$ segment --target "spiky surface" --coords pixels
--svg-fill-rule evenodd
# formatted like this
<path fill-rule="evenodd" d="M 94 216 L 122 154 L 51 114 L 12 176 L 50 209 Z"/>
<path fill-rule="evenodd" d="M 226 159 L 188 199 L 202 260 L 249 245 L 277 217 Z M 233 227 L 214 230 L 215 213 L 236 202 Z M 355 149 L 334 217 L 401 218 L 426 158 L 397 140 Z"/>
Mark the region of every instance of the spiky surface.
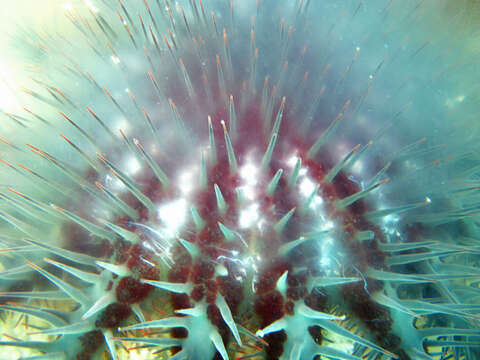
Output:
<path fill-rule="evenodd" d="M 174 359 L 475 359 L 480 356 L 479 343 L 477 192 L 478 169 L 474 88 L 465 72 L 475 73 L 474 60 L 457 40 L 466 34 L 457 28 L 464 18 L 459 11 L 443 29 L 436 24 L 449 9 L 447 1 L 206 1 L 103 1 L 63 6 L 72 28 L 64 34 L 32 30 L 20 32 L 16 41 L 25 40 L 32 83 L 22 87 L 24 112 L 3 112 L 6 131 L 2 134 L 1 273 L 3 337 L 0 349 L 2 355 L 21 347 L 23 359 L 169 358 Z"/>

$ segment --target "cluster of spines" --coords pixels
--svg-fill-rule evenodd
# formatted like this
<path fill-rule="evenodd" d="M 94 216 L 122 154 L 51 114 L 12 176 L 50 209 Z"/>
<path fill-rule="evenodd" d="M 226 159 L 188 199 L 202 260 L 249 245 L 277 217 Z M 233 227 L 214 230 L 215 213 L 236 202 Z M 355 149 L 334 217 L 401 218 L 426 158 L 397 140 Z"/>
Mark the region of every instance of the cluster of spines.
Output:
<path fill-rule="evenodd" d="M 474 305 L 463 305 L 458 296 L 446 287 L 444 281 L 463 281 L 467 278 L 478 276 L 474 269 L 456 269 L 455 274 L 447 273 L 455 266 L 448 263 L 448 258 L 473 251 L 465 246 L 449 245 L 449 249 L 440 249 L 438 242 L 412 242 L 410 249 L 404 244 L 383 244 L 378 238 L 374 238 L 369 231 L 364 231 L 356 240 L 363 244 L 374 241 L 378 244 L 382 251 L 388 254 L 384 264 L 385 268 L 415 266 L 422 274 L 409 275 L 398 272 L 390 272 L 385 269 L 366 269 L 350 281 L 366 280 L 361 287 L 374 301 L 391 309 L 408 324 L 415 335 L 401 346 L 405 348 L 411 347 L 412 356 L 420 356 L 424 336 L 451 337 L 476 335 L 475 329 L 432 328 L 420 331 L 413 328 L 411 319 L 421 314 L 433 314 L 438 313 L 470 319 L 475 318 L 468 312 L 476 309 Z M 189 24 L 183 8 L 181 12 L 173 11 L 167 1 L 168 13 L 160 12 L 170 28 L 168 36 L 162 36 L 167 48 L 161 49 L 159 44 L 160 36 L 157 22 L 146 0 L 145 5 L 153 25 L 147 25 L 147 32 L 141 15 L 139 15 L 140 25 L 135 26 L 125 5 L 119 0 L 120 7 L 128 21 L 119 12 L 118 15 L 133 45 L 137 50 L 139 41 L 136 37 L 141 30 L 149 43 L 148 31 L 159 56 L 163 56 L 162 50 L 169 52 L 183 81 L 187 94 L 191 99 L 195 96 L 197 81 L 193 81 L 180 55 L 181 50 L 179 29 L 183 19 L 186 32 L 191 35 L 195 28 L 193 24 Z M 228 109 L 228 121 L 229 129 L 224 125 L 224 135 L 229 171 L 234 172 L 239 168 L 231 138 L 237 131 L 237 118 L 233 97 L 227 89 L 231 85 L 235 73 L 226 30 L 219 30 L 214 12 L 209 22 L 203 4 L 191 1 L 191 13 L 206 30 L 202 28 L 208 37 L 210 26 L 214 29 L 212 39 L 219 43 L 219 55 L 215 56 L 218 86 L 220 97 L 224 102 L 224 108 Z M 133 285 L 126 286 L 128 296 L 121 298 L 124 303 L 137 302 L 130 299 L 129 289 L 136 289 L 142 285 L 141 281 L 150 285 L 159 285 L 165 289 L 172 285 L 140 276 L 138 279 L 131 278 L 128 267 L 102 262 L 84 255 L 47 245 L 32 239 L 32 232 L 27 224 L 17 217 L 7 212 L 1 212 L 1 218 L 18 230 L 21 235 L 29 238 L 9 242 L 5 240 L 6 247 L 11 254 L 14 250 L 16 255 L 41 248 L 62 258 L 84 265 L 91 265 L 120 277 L 123 282 L 136 281 Z M 42 220 L 63 218 L 72 221 L 96 237 L 108 240 L 115 245 L 119 236 L 125 241 L 136 242 L 137 235 L 116 224 L 104 220 L 97 225 L 73 212 L 54 205 L 50 205 L 25 195 L 11 188 L 10 193 L 2 194 L 2 198 L 7 200 L 10 206 L 28 216 L 34 214 Z M 281 50 L 280 75 L 276 84 L 271 90 L 268 86 L 269 78 L 265 78 L 265 84 L 261 97 L 261 110 L 267 130 L 271 125 L 270 121 L 274 118 L 273 132 L 269 133 L 266 150 L 262 160 L 262 166 L 267 166 L 271 160 L 274 148 L 278 140 L 280 123 L 285 102 L 284 98 L 278 103 L 284 88 L 290 64 L 286 59 L 290 47 L 293 28 L 282 21 L 280 28 L 283 45 Z M 30 262 L 4 274 L 21 276 L 27 270 L 32 268 L 50 280 L 65 293 L 79 304 L 81 311 L 64 317 L 73 319 L 81 314 L 82 320 L 86 320 L 92 315 L 110 305 L 115 297 L 109 291 L 102 297 L 84 295 L 74 287 L 34 263 Z M 124 212 L 132 219 L 144 216 L 129 204 L 115 195 L 104 185 L 98 182 L 96 188 L 86 181 L 84 176 L 68 164 L 54 156 L 30 144 L 30 149 L 36 154 L 47 160 L 89 194 L 99 195 L 98 189 L 108 205 Z M 83 150 L 63 135 L 67 143 L 87 161 L 96 170 L 103 164 L 126 188 L 147 213 L 154 211 L 154 202 L 136 185 L 134 180 L 103 155 L 98 154 L 98 163 Z M 397 299 L 396 282 L 412 284 L 431 283 L 444 297 L 453 303 L 440 305 L 426 301 Z M 305 158 L 300 160 L 306 162 L 314 158 L 335 132 L 350 104 L 349 99 L 333 122 L 310 147 Z M 335 206 L 340 210 L 355 203 L 387 181 L 383 176 L 389 165 L 388 163 L 369 184 L 360 191 L 338 200 Z M 128 151 L 137 149 L 163 186 L 167 186 L 170 182 L 164 171 L 159 167 L 138 140 L 122 136 Z M 112 288 L 105 279 L 101 281 L 97 273 L 87 273 L 58 261 L 44 260 L 48 263 L 70 273 L 79 279 L 102 287 L 102 291 Z M 54 100 L 47 99 L 34 91 L 26 89 L 29 94 L 40 101 L 52 105 L 57 109 L 59 103 L 76 108 L 73 100 L 58 89 L 43 82 L 39 82 Z M 94 20 L 107 40 L 107 47 L 111 52 L 115 62 L 121 59 L 114 46 L 118 33 L 102 15 L 91 11 Z M 153 72 L 149 72 L 149 77 L 162 99 L 168 102 L 173 122 L 181 137 L 187 132 L 184 121 L 174 101 L 166 97 Z M 250 80 L 240 90 L 242 101 L 255 92 L 255 78 L 258 50 L 255 45 L 255 34 L 252 29 L 251 43 Z M 362 148 L 357 145 L 334 167 L 323 178 L 326 183 L 331 183 L 338 174 L 362 152 L 368 150 L 369 143 Z M 52 324 L 57 329 L 42 331 L 48 334 L 56 335 L 60 333 L 66 334 L 68 328 L 74 334 L 89 331 L 97 331 L 98 326 L 89 322 L 79 324 L 70 320 L 68 325 L 63 326 L 59 323 Z M 319 312 L 311 313 L 307 317 L 301 302 L 294 307 L 300 309 L 294 314 L 305 315 L 305 319 L 299 320 L 304 324 L 309 324 L 310 319 L 318 319 L 310 324 L 324 324 L 323 328 L 333 332 L 343 332 L 322 320 L 332 320 L 333 318 L 324 319 Z M 369 219 L 383 219 L 386 215 L 397 214 L 424 206 L 427 202 L 367 213 Z M 65 334 L 60 341 L 44 344 L 25 343 L 17 342 L 17 346 L 33 346 L 47 352 L 56 353 L 71 340 Z M 447 212 L 441 220 L 438 214 L 430 216 L 434 222 L 451 221 L 469 216 L 476 210 L 476 205 L 453 212 Z M 238 330 L 222 301 L 218 294 L 215 303 L 220 310 L 223 319 L 238 342 L 241 343 Z M 99 147 L 97 142 L 68 115 L 61 111 L 60 115 L 80 133 L 95 148 Z M 33 314 L 42 319 L 53 321 L 45 309 L 28 310 L 18 306 L 9 306 L 7 310 Z M 219 213 L 226 213 L 226 204 L 220 188 L 217 184 L 213 189 Z M 156 339 L 152 343 L 161 347 L 182 346 L 182 341 L 178 339 Z M 202 230 L 204 221 L 197 208 L 191 207 L 191 214 L 196 230 Z M 280 168 L 272 178 L 267 187 L 267 194 L 272 195 L 282 176 Z M 277 232 L 281 232 L 295 211 L 291 209 L 275 224 Z M 225 358 L 226 352 L 217 336 L 213 333 L 208 335 L 216 350 Z M 200 306 L 189 311 L 182 311 L 186 315 L 203 320 L 206 311 Z M 297 19 L 306 14 L 310 1 L 296 3 L 295 11 Z M 368 283 L 367 279 L 373 279 L 389 285 L 383 290 L 374 291 L 368 288 Z M 125 110 L 111 94 L 97 85 L 99 91 L 104 93 L 121 114 L 125 114 Z M 282 245 L 281 252 L 287 252 L 305 242 L 306 237 Z M 129 90 L 128 95 L 137 109 L 145 118 L 148 125 L 152 124 L 148 112 L 138 107 L 133 93 Z M 358 55 L 357 49 L 350 65 L 346 68 L 335 88 L 341 87 Z M 291 326 L 287 323 L 271 325 L 263 330 L 263 334 L 281 329 L 286 330 Z M 350 358 L 348 354 L 341 354 L 330 348 L 323 348 L 323 356 Z M 72 22 L 83 32 L 90 29 L 82 17 L 76 18 L 72 17 Z M 371 81 L 353 112 L 355 116 L 369 93 L 371 86 Z M 21 167 L 30 174 L 54 188 L 55 184 L 29 169 Z M 91 115 L 106 131 L 111 132 L 91 108 L 86 108 Z M 296 350 L 284 356 L 294 359 L 303 351 L 300 346 L 291 345 Z M 314 287 L 328 287 L 328 277 L 316 279 Z M 8 118 L 23 127 L 23 119 L 20 115 L 6 114 Z M 451 346 L 466 347 L 474 344 L 474 341 L 456 342 L 450 339 Z M 232 231 L 222 224 L 219 229 L 226 238 L 235 236 Z M 214 136 L 211 136 L 211 143 L 209 159 L 213 158 L 216 151 Z M 235 20 L 233 2 L 231 2 L 229 16 L 232 26 Z M 375 348 L 372 343 L 350 337 L 359 344 Z M 447 348 L 449 340 L 430 340 L 432 345 L 444 343 Z M 207 96 L 212 103 L 211 85 L 205 85 Z M 402 154 L 409 154 L 417 143 L 406 147 Z M 187 242 L 180 242 L 190 252 L 196 252 Z M 110 334 L 108 329 L 107 343 L 113 356 L 114 350 L 109 339 Z M 339 286 L 346 279 L 339 278 L 330 281 Z M 353 313 L 356 303 L 356 299 L 350 299 Z M 96 80 L 87 72 L 88 79 L 96 85 Z M 279 109 L 276 118 L 272 116 L 277 105 Z M 213 77 L 205 75 L 202 79 L 207 82 Z M 6 141 L 5 144 L 16 150 L 16 146 Z M 151 56 L 145 47 L 147 59 L 151 61 Z M 155 126 L 151 125 L 154 135 L 158 136 Z M 432 260 L 440 256 L 445 262 Z M 206 57 L 196 48 L 201 59 Z M 189 292 L 179 287 L 176 292 Z M 137 317 L 142 320 L 141 312 L 137 311 Z M 306 116 L 306 128 L 311 117 Z M 77 74 L 81 74 L 76 69 L 70 69 Z M 402 109 L 391 121 L 397 119 Z M 110 328 L 114 328 L 118 322 L 114 322 Z M 122 66 L 120 61 L 121 72 L 126 70 Z M 206 170 L 201 177 L 206 179 Z M 184 327 L 195 326 L 183 323 Z M 176 319 L 178 327 L 182 321 Z M 44 117 L 34 116 L 41 121 Z M 101 52 L 92 45 L 95 52 Z M 417 252 L 422 247 L 425 252 Z M 429 216 L 424 215 L 426 223 Z M 286 279 L 279 277 L 278 282 Z M 257 12 L 260 4 L 260 0 L 257 4 Z M 21 294 L 9 294 L 17 297 Z M 165 318 L 164 325 L 169 322 Z M 185 352 L 177 357 L 185 356 Z M 302 78 L 307 79 L 308 73 Z M 194 38 L 194 45 L 198 41 Z M 360 313 L 354 315 L 361 317 Z M 151 66 L 155 70 L 153 62 Z"/>

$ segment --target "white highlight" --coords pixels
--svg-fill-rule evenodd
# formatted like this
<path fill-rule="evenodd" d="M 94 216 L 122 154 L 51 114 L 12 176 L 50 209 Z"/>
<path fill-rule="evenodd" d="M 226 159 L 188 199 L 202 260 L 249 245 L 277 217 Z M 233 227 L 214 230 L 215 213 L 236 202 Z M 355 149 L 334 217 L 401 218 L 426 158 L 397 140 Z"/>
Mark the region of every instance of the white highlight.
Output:
<path fill-rule="evenodd" d="M 178 181 L 179 185 L 179 189 L 181 190 L 184 195 L 188 195 L 194 189 L 195 179 L 197 175 L 197 171 L 194 171 L 198 169 L 193 168 L 193 170 L 188 171 L 184 171 L 184 172 L 180 174 Z"/>
<path fill-rule="evenodd" d="M 120 134 L 120 130 L 128 137 L 129 134 L 131 130 L 131 126 L 127 119 L 126 120 L 123 116 L 119 116 L 114 119 L 115 123 L 115 125 L 113 127 L 114 133 Z"/>
<path fill-rule="evenodd" d="M 246 163 L 245 165 L 240 168 L 239 172 L 241 177 L 245 180 L 248 185 L 256 185 L 257 183 L 259 169 L 254 164 L 250 163 Z"/>
<path fill-rule="evenodd" d="M 298 157 L 297 156 L 294 156 L 290 157 L 287 161 L 287 165 L 292 168 L 294 167 L 298 159 Z"/>
<path fill-rule="evenodd" d="M 390 214 L 388 215 L 383 217 L 382 220 L 383 225 L 382 228 L 386 235 L 392 237 L 401 237 L 401 233 L 398 230 L 398 224 L 400 221 L 400 217 L 396 214 Z"/>
<path fill-rule="evenodd" d="M 72 11 L 73 9 L 73 4 L 70 2 L 66 2 L 61 5 L 62 9 L 66 11 Z"/>
<path fill-rule="evenodd" d="M 252 201 L 255 200 L 256 194 L 254 187 L 248 186 L 244 186 L 240 188 L 242 191 L 243 196 L 248 200 Z"/>
<path fill-rule="evenodd" d="M 315 189 L 316 186 L 315 183 L 308 178 L 307 177 L 301 180 L 299 187 L 300 193 L 305 197 L 306 197 L 310 196 Z"/>
<path fill-rule="evenodd" d="M 138 160 L 135 157 L 131 156 L 133 157 L 129 157 L 126 161 L 126 173 L 131 176 L 137 174 L 140 169 L 141 169 L 141 165 Z"/>
<path fill-rule="evenodd" d="M 310 207 L 315 209 L 319 207 L 320 206 L 322 206 L 324 202 L 323 198 L 317 195 L 313 198 L 311 205 L 310 206 Z"/>
<path fill-rule="evenodd" d="M 324 222 L 321 227 L 321 231 L 326 231 L 334 229 L 334 225 L 335 225 L 333 221 L 331 220 L 327 220 L 329 221 Z M 331 239 L 330 237 L 329 239 Z"/>
<path fill-rule="evenodd" d="M 305 200 L 311 197 L 314 192 L 316 192 L 311 200 L 308 210 L 314 215 L 317 220 L 314 231 L 318 231 L 321 232 L 334 230 L 336 225 L 334 221 L 328 217 L 329 215 L 324 206 L 324 200 L 321 195 L 321 191 L 317 191 L 318 184 L 308 176 L 308 172 L 306 167 L 301 167 L 299 173 L 298 191 L 300 196 L 304 198 Z M 325 236 L 318 242 L 321 252 L 321 256 L 318 262 L 323 272 L 327 276 L 333 276 L 340 275 L 340 268 L 341 266 L 335 256 L 341 256 L 341 250 L 333 231 L 331 236 Z M 297 157 L 293 157 L 288 160 L 288 164 L 295 164 L 297 160 Z"/>
<path fill-rule="evenodd" d="M 98 8 L 96 8 L 90 0 L 86 0 L 85 3 L 90 10 L 95 13 L 97 13 L 99 11 Z"/>
<path fill-rule="evenodd" d="M 239 187 L 245 199 L 252 202 L 256 200 L 257 192 L 255 187 L 258 185 L 258 181 L 260 173 L 260 168 L 250 161 L 247 161 L 244 165 L 240 167 L 239 172 L 240 176 L 243 181 L 243 185 Z"/>
<path fill-rule="evenodd" d="M 239 227 L 244 229 L 252 226 L 254 222 L 258 220 L 259 218 L 258 208 L 258 204 L 251 204 L 251 205 L 244 209 L 240 212 L 239 221 Z"/>
<path fill-rule="evenodd" d="M 321 260 L 320 261 L 320 266 L 325 270 L 326 270 L 330 267 L 331 263 L 331 260 L 329 256 L 322 256 Z"/>
<path fill-rule="evenodd" d="M 126 189 L 125 185 L 116 177 L 112 176 L 108 173 L 105 177 L 104 182 L 105 186 L 110 189 L 113 193 L 124 192 Z"/>
<path fill-rule="evenodd" d="M 332 276 L 340 274 L 337 264 L 332 261 L 336 258 L 332 255 L 335 251 L 334 246 L 335 248 L 335 241 L 333 237 L 328 237 L 323 239 L 320 246 L 321 250 L 321 258 L 319 263 L 326 276 Z"/>
<path fill-rule="evenodd" d="M 187 217 L 187 209 L 188 211 L 187 202 L 185 199 L 178 199 L 166 204 L 159 207 L 158 212 L 158 219 L 164 223 L 166 228 L 162 230 L 164 230 L 167 236 L 174 237 L 178 229 L 184 224 Z"/>

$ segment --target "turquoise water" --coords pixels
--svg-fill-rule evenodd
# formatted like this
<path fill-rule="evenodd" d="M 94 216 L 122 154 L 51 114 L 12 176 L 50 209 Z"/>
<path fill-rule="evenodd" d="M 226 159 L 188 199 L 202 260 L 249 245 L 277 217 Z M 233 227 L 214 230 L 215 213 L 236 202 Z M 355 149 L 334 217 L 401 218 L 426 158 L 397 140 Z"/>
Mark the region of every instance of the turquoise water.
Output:
<path fill-rule="evenodd" d="M 372 0 L 153 1 L 102 1 L 63 3 L 50 19 L 66 18 L 56 27 L 27 24 L 10 31 L 6 51 L 16 63 L 3 77 L 6 100 L 2 106 L 0 138 L 0 261 L 1 359 L 320 359 L 478 359 L 479 262 L 478 213 L 478 53 L 474 2 Z"/>

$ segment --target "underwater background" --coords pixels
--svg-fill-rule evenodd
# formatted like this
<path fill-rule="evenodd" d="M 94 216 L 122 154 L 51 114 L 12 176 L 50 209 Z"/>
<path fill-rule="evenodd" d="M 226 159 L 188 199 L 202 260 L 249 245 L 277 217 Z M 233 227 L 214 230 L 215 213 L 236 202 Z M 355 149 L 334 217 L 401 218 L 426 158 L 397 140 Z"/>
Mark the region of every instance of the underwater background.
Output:
<path fill-rule="evenodd" d="M 441 359 L 480 360 L 479 125 L 479 46 L 480 2 L 471 0 L 129 0 L 21 1 L 2 3 L 0 79 L 0 359 L 280 359 L 284 360 L 315 359 Z"/>

